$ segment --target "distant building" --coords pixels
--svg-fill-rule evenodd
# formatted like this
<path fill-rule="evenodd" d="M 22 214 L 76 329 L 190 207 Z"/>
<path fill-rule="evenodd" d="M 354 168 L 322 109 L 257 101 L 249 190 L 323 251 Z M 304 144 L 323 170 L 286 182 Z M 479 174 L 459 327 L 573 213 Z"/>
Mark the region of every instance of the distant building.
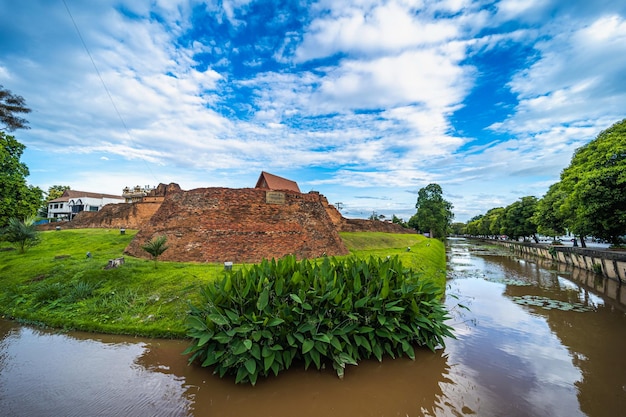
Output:
<path fill-rule="evenodd" d="M 64 190 L 63 196 L 52 200 L 48 203 L 48 218 L 64 220 L 70 220 L 78 213 L 83 211 L 98 212 L 104 205 L 122 203 L 126 200 L 121 196 L 72 190 Z"/>
<path fill-rule="evenodd" d="M 126 203 L 134 203 L 143 201 L 144 197 L 145 197 L 155 188 L 148 186 L 142 187 L 138 185 L 132 188 L 128 187 L 124 187 L 122 196 L 125 200 Z"/>
<path fill-rule="evenodd" d="M 275 191 L 282 190 L 293 191 L 301 193 L 300 189 L 295 181 L 290 180 L 262 171 L 255 187 L 255 188 L 259 189 L 263 189 Z"/>

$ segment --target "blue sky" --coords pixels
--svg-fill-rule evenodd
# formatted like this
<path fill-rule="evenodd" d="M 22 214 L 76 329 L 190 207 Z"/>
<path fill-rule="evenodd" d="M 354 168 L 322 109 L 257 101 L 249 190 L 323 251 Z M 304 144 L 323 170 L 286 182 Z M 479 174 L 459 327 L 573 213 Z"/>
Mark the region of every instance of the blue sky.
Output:
<path fill-rule="evenodd" d="M 302 191 L 319 191 L 333 203 L 341 202 L 345 217 L 368 217 L 372 212 L 407 219 L 414 213 L 418 189 L 437 182 L 454 206 L 455 221 L 464 221 L 493 207 L 505 206 L 526 195 L 542 196 L 570 161 L 574 150 L 626 115 L 626 2 L 621 0 L 383 1 L 379 0 L 255 1 L 97 0 L 0 0 L 0 84 L 27 100 L 31 129 L 13 132 L 27 148 L 22 159 L 30 169 L 29 183 L 46 189 L 53 184 L 68 185 L 77 190 L 120 194 L 125 186 L 176 182 L 184 189 L 219 186 L 239 188 L 253 187 L 262 170 L 297 181 Z"/>

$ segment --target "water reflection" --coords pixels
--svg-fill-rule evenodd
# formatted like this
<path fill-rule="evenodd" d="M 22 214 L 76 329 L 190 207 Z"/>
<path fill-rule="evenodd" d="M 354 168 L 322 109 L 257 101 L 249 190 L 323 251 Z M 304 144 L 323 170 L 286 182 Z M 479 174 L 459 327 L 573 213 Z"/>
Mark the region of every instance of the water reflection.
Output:
<path fill-rule="evenodd" d="M 383 415 L 424 416 L 445 415 L 451 404 L 442 387 L 456 385 L 449 376 L 448 356 L 443 352 L 418 351 L 415 361 L 404 359 L 366 362 L 348 369 L 344 380 L 339 380 L 331 369 L 320 372 L 294 369 L 260 383 L 255 387 L 234 384 L 232 379 L 219 379 L 206 369 L 187 365 L 186 357 L 180 355 L 187 343 L 178 341 L 152 340 L 139 341 L 134 338 L 76 333 L 64 334 L 22 326 L 0 320 L 0 408 L 2 415 L 19 416 L 232 416 L 252 415 L 293 416 L 295 411 L 299 416 L 379 416 Z"/>
<path fill-rule="evenodd" d="M 459 329 L 460 339 L 449 346 L 450 357 L 473 370 L 472 374 L 479 386 L 488 389 L 487 398 L 491 398 L 491 404 L 481 408 L 481 415 L 497 415 L 606 416 L 620 414 L 626 408 L 626 376 L 623 371 L 626 367 L 623 351 L 626 342 L 624 306 L 619 304 L 621 289 L 619 283 L 599 277 L 586 271 L 574 270 L 542 260 L 518 258 L 501 251 L 472 245 L 459 241 L 453 243 L 449 254 L 457 262 L 450 262 L 451 274 L 455 278 L 450 285 L 450 292 L 458 294 L 472 305 L 469 316 L 474 322 Z M 521 305 L 512 302 L 520 297 L 536 297 L 553 300 L 545 306 Z M 570 311 L 568 303 L 581 303 L 589 308 L 588 312 Z M 554 306 L 566 306 L 564 311 Z"/>
<path fill-rule="evenodd" d="M 601 279 L 584 271 L 569 270 L 539 260 L 518 258 L 505 252 L 456 240 L 449 248 L 449 286 L 446 302 L 451 310 L 458 339 L 448 340 L 446 349 L 436 352 L 417 350 L 415 361 L 405 359 L 364 362 L 348 369 L 344 380 L 339 380 L 332 369 L 303 371 L 302 366 L 258 383 L 255 387 L 234 384 L 233 379 L 219 379 L 208 369 L 188 365 L 181 353 L 187 346 L 185 342 L 39 330 L 0 320 L 0 415 L 17 416 L 295 416 L 569 416 L 619 416 L 626 408 L 626 356 L 623 352 L 626 341 L 625 292 L 617 283 Z M 579 302 L 591 308 L 588 312 L 563 311 L 536 305 L 520 305 L 514 301 L 523 296 L 534 296 L 565 303 Z M 458 304 L 469 306 L 469 312 Z"/>
<path fill-rule="evenodd" d="M 0 357 L 2 357 L 0 371 L 0 408 L 2 415 L 16 416 L 188 416 L 189 403 L 182 395 L 185 389 L 182 378 L 148 370 L 133 361 L 147 350 L 147 345 L 143 342 L 119 340 L 115 342 L 91 339 L 80 334 L 62 334 L 20 326 L 0 320 Z"/>

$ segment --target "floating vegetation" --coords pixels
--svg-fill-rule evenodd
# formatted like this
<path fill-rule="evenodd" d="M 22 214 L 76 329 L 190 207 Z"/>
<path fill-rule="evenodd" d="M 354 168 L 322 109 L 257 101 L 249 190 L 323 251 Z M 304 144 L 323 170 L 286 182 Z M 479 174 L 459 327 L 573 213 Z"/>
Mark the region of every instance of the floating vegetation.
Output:
<path fill-rule="evenodd" d="M 485 278 L 486 281 L 508 285 L 515 286 L 528 286 L 533 285 L 530 283 L 522 280 L 509 278 L 500 278 L 488 277 L 490 278 Z"/>
<path fill-rule="evenodd" d="M 586 312 L 593 311 L 593 308 L 586 306 L 581 303 L 572 303 L 564 301 L 556 300 L 540 296 L 527 295 L 523 296 L 516 296 L 512 297 L 513 301 L 518 304 L 539 307 L 545 310 L 559 310 L 563 311 Z"/>

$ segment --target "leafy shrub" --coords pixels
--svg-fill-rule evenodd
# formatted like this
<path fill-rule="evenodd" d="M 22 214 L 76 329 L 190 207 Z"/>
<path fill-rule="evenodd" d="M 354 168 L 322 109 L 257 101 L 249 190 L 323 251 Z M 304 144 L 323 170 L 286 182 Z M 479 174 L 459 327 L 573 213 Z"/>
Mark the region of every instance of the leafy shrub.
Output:
<path fill-rule="evenodd" d="M 385 353 L 392 357 L 406 355 L 414 359 L 414 346 L 426 346 L 433 350 L 439 345 L 444 345 L 444 336 L 453 337 L 450 327 L 443 322 L 449 318 L 440 300 L 441 290 L 409 269 L 405 269 L 397 257 L 384 259 L 372 257 L 366 260 L 351 257 L 343 260 L 325 258 L 319 262 L 297 261 L 292 255 L 278 260 L 265 260 L 248 268 L 224 273 L 224 278 L 201 288 L 201 306 L 190 305 L 191 311 L 186 321 L 187 333 L 194 341 L 184 354 L 191 354 L 190 362 L 198 361 L 205 367 L 214 366 L 214 373 L 221 375 L 234 374 L 236 383 L 245 382 L 255 384 L 259 376 L 268 376 L 289 368 L 294 361 L 303 361 L 306 369 L 313 363 L 317 369 L 330 362 L 341 379 L 344 374 L 345 366 L 373 356 L 381 361 Z"/>

